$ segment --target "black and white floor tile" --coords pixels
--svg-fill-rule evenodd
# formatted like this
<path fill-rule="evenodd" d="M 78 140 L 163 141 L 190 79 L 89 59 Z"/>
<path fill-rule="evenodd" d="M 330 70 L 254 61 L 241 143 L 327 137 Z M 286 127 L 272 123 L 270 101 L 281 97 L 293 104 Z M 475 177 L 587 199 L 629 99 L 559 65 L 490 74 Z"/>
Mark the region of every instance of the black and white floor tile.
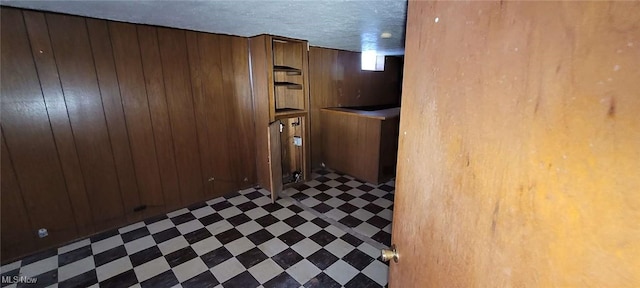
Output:
<path fill-rule="evenodd" d="M 59 248 L 39 253 L 0 267 L 1 276 L 18 276 L 36 278 L 37 284 L 3 283 L 2 287 L 300 287 L 383 287 L 387 285 L 388 266 L 378 259 L 379 249 L 341 229 L 294 204 L 295 200 L 285 197 L 272 204 L 267 191 L 260 189 L 248 189 L 91 237 Z M 297 192 L 316 198 L 323 193 L 332 197 L 320 201 L 334 210 L 344 211 L 347 203 L 369 213 L 346 212 L 340 220 L 350 216 L 358 220 L 344 224 L 385 243 L 389 236 L 380 237 L 380 231 L 389 234 L 392 205 L 386 190 L 394 188 L 390 185 L 369 186 L 347 176 L 328 171 L 319 171 L 323 175 L 306 184 L 309 188 Z M 364 222 L 380 230 L 374 233 Z M 370 188 L 368 194 L 376 197 L 369 197 L 360 192 Z M 353 193 L 340 185 L 358 189 Z"/>
<path fill-rule="evenodd" d="M 395 187 L 394 180 L 378 185 L 362 182 L 350 176 L 329 170 L 315 171 L 314 180 L 299 185 L 285 192 L 304 206 L 309 207 L 330 218 L 354 230 L 364 236 L 372 239 L 386 246 L 390 246 L 393 210 L 393 203 Z"/>

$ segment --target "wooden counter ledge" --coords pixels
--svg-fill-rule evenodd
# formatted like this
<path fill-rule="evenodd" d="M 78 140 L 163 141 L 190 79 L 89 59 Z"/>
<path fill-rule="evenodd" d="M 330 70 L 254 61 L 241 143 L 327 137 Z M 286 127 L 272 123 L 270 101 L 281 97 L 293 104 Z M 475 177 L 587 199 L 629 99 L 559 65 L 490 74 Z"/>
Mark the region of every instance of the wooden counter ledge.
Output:
<path fill-rule="evenodd" d="M 359 109 L 341 108 L 321 108 L 322 146 L 322 158 L 327 167 L 350 175 L 362 180 L 375 184 L 381 183 L 395 176 L 400 107 L 369 111 Z"/>
<path fill-rule="evenodd" d="M 330 108 L 324 108 L 320 110 L 332 112 L 348 114 L 357 116 L 370 118 L 382 120 L 385 120 L 399 117 L 400 111 L 400 107 L 391 108 L 379 110 L 371 111 L 359 110 L 347 108 L 335 107 Z"/>

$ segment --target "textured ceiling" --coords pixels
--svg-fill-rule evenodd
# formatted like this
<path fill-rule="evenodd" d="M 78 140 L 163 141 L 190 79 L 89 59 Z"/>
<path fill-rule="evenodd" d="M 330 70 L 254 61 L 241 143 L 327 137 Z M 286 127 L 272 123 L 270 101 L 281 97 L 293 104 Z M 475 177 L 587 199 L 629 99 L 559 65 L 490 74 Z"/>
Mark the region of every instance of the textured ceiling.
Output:
<path fill-rule="evenodd" d="M 218 1 L 214 0 L 204 1 L 163 1 L 159 0 L 143 1 L 3 1 L 2 5 L 65 13 L 128 22 L 167 26 L 199 31 L 245 36 L 252 36 L 264 33 L 309 40 L 310 45 L 354 51 L 376 50 L 381 54 L 391 55 L 404 54 L 404 38 L 406 18 L 406 0 L 368 1 L 307 1 L 299 0 L 277 1 Z M 379 38 L 382 32 L 390 32 L 393 36 L 388 39 Z"/>

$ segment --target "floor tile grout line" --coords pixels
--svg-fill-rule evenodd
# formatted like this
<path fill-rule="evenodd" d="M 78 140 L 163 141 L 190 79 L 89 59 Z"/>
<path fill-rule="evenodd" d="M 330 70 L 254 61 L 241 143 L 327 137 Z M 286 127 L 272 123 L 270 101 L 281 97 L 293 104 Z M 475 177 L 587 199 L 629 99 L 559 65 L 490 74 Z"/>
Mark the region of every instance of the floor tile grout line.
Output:
<path fill-rule="evenodd" d="M 73 265 L 73 263 L 80 263 L 82 260 L 73 260 L 66 264 L 60 264 L 60 258 L 56 260 L 58 264 L 56 269 L 34 276 L 35 277 L 48 277 L 49 273 L 53 273 L 54 277 L 58 277 L 57 282 L 58 284 L 63 283 L 62 285 L 72 283 L 67 281 L 77 281 L 78 277 L 89 277 L 84 280 L 97 281 L 97 285 L 103 284 L 108 285 L 108 283 L 112 283 L 118 279 L 121 279 L 116 277 L 130 277 L 126 279 L 141 279 L 140 273 L 145 273 L 134 270 L 152 261 L 157 260 L 166 264 L 171 264 L 170 269 L 165 270 L 164 266 L 159 268 L 164 271 L 143 281 L 131 280 L 132 281 L 137 281 L 137 284 L 142 284 L 143 282 L 152 283 L 150 281 L 160 281 L 157 279 L 167 279 L 173 281 L 178 281 L 177 284 L 183 284 L 205 273 L 205 271 L 193 277 L 189 276 L 190 277 L 187 281 L 183 281 L 178 275 L 182 275 L 184 279 L 189 277 L 184 278 L 186 274 L 175 269 L 173 269 L 190 261 L 194 261 L 200 257 L 200 261 L 205 261 L 201 254 L 196 250 L 193 258 L 183 258 L 186 260 L 179 262 L 171 262 L 177 259 L 173 257 L 180 251 L 186 252 L 188 249 L 193 255 L 195 247 L 194 243 L 199 243 L 196 241 L 192 242 L 187 239 L 188 245 L 182 248 L 176 247 L 179 250 L 170 250 L 174 252 L 166 252 L 161 248 L 159 248 L 161 244 L 167 243 L 172 239 L 187 238 L 187 235 L 197 231 L 190 231 L 194 229 L 184 232 L 177 227 L 189 223 L 198 223 L 193 221 L 200 221 L 200 223 L 206 227 L 198 229 L 200 230 L 207 229 L 211 234 L 206 239 L 219 239 L 218 236 L 227 231 L 230 231 L 231 229 L 225 231 L 217 234 L 207 228 L 207 225 L 200 220 L 204 217 L 218 214 L 219 218 L 214 223 L 223 223 L 220 221 L 228 220 L 237 216 L 242 215 L 248 216 L 249 214 L 245 212 L 262 207 L 263 211 L 266 214 L 262 217 L 269 215 L 275 215 L 275 212 L 280 211 L 289 211 L 289 210 L 297 215 L 304 211 L 311 214 L 316 219 L 321 219 L 329 224 L 316 224 L 323 229 L 328 227 L 324 225 L 331 225 L 340 230 L 331 231 L 325 230 L 340 239 L 340 233 L 346 233 L 361 240 L 364 243 L 370 244 L 374 249 L 378 249 L 378 246 L 382 247 L 383 244 L 372 239 L 366 237 L 362 234 L 331 218 L 306 205 L 301 203 L 296 199 L 294 199 L 287 194 L 294 190 L 286 191 L 287 195 L 283 195 L 279 201 L 275 202 L 281 205 L 273 205 L 273 212 L 271 208 L 267 208 L 267 203 L 271 203 L 270 194 L 263 189 L 258 187 L 255 187 L 244 190 L 240 190 L 240 191 L 206 201 L 202 202 L 202 205 L 196 204 L 170 212 L 160 216 L 155 216 L 145 220 L 122 227 L 115 228 L 111 230 L 100 233 L 111 235 L 106 238 L 103 238 L 94 243 L 93 238 L 101 235 L 95 235 L 92 237 L 88 237 L 81 240 L 75 241 L 69 245 L 61 246 L 51 249 L 51 251 L 55 251 L 58 257 L 64 254 L 69 255 L 69 253 L 74 253 L 79 255 L 77 252 L 83 249 L 91 252 L 90 256 L 84 259 L 93 258 L 96 262 L 97 260 L 96 256 L 105 255 L 102 253 L 112 253 L 123 252 L 123 255 L 118 254 L 120 258 L 114 260 L 110 260 L 98 266 L 97 261 L 95 267 L 89 272 L 94 271 L 93 278 L 86 275 L 88 272 L 86 272 L 65 278 L 62 282 L 58 275 L 61 267 L 72 267 L 64 265 Z M 104 271 L 106 266 L 110 264 L 125 258 L 125 257 L 129 257 L 129 261 L 132 267 L 128 270 L 123 272 L 118 272 L 121 274 L 114 273 L 110 276 L 103 279 L 103 281 L 99 281 L 95 273 L 101 266 Z M 97 254 L 95 254 L 96 250 L 91 246 L 102 241 L 106 241 L 111 238 L 120 240 L 118 247 L 108 249 Z M 233 283 L 238 283 L 239 280 L 235 279 L 243 275 L 248 275 L 253 279 L 263 284 L 258 287 L 265 287 L 266 283 L 273 282 L 278 276 L 274 277 L 266 282 L 257 278 L 252 278 L 257 276 L 247 269 L 244 269 L 244 272 L 241 272 L 224 281 L 224 283 L 231 283 L 231 281 L 236 281 Z M 150 237 L 150 242 L 155 242 L 155 245 L 151 245 L 151 247 L 143 250 L 130 251 L 126 245 L 145 238 Z M 360 281 L 364 281 L 363 278 L 367 280 L 374 281 L 381 285 L 382 282 L 378 282 L 368 274 L 364 274 L 364 270 L 365 266 L 358 268 L 348 261 L 346 264 L 350 265 L 360 271 L 357 275 L 350 278 L 349 282 L 353 282 L 357 278 L 356 282 Z M 234 215 L 229 214 L 225 216 L 222 212 L 233 207 L 237 209 L 241 206 L 247 203 L 253 203 L 254 208 L 248 208 L 248 206 L 244 206 L 248 210 L 242 209 L 241 210 L 240 214 Z M 151 255 L 156 258 L 152 260 L 148 260 L 147 258 L 142 259 L 138 253 L 149 250 L 153 246 L 160 254 L 155 254 Z M 160 221 L 168 221 L 167 225 L 171 227 L 163 230 L 159 230 L 155 233 L 151 231 L 150 226 Z M 159 242 L 155 237 L 155 236 L 173 229 L 176 234 Z M 77 247 L 64 253 L 60 252 L 60 248 L 69 246 L 82 242 L 88 242 L 80 248 Z M 372 251 L 366 252 L 366 247 L 355 246 L 348 241 L 352 248 L 351 251 L 355 251 L 358 250 L 368 256 L 363 256 L 369 258 Z M 243 261 L 238 257 L 251 251 L 251 250 L 237 254 L 229 254 L 230 258 L 225 258 L 228 259 L 234 258 L 241 262 L 236 262 L 247 267 Z M 224 251 L 233 251 L 226 246 L 229 245 L 235 241 L 229 242 L 228 241 L 220 242 L 216 241 L 221 245 L 218 249 L 226 247 Z M 291 229 L 287 228 L 289 232 L 297 230 L 291 224 L 287 223 L 283 217 L 276 217 L 280 220 L 276 222 L 283 222 L 288 225 Z M 298 242 L 289 244 L 286 240 L 282 239 L 282 244 L 287 246 L 294 251 L 299 252 L 296 248 L 292 247 Z M 221 266 L 222 263 L 218 263 L 210 267 L 209 272 L 212 274 L 205 274 L 213 277 L 218 275 L 210 269 Z M 287 272 L 290 279 L 297 281 L 297 283 L 302 285 L 306 281 L 299 280 L 296 278 L 291 278 L 291 273 L 286 269 L 281 273 Z M 325 274 L 325 276 L 336 284 L 339 284 L 335 280 L 339 278 L 332 278 L 336 275 Z M 244 223 L 249 223 L 245 221 L 237 224 L 229 223 L 234 230 Z M 237 239 L 245 238 L 249 239 L 247 233 L 240 231 L 237 228 L 236 233 L 240 232 L 243 236 Z M 23 262 L 25 258 L 17 261 L 19 263 L 18 272 L 21 271 Z M 257 223 L 262 226 L 261 230 L 269 232 L 267 228 L 269 225 Z M 207 216 L 199 215 L 202 211 L 198 212 L 202 208 L 206 208 Z M 227 204 L 222 207 L 213 208 L 215 204 L 221 204 L 226 202 Z M 314 222 L 306 215 L 301 217 L 304 218 L 309 222 Z M 311 263 L 324 272 L 326 270 L 321 268 L 314 262 Z M 28 264 L 39 263 L 46 260 L 46 258 Z M 281 252 L 272 256 L 265 256 L 271 259 L 283 252 Z M 388 265 L 387 265 L 386 269 L 379 268 L 387 272 L 378 272 L 383 273 L 388 273 Z M 136 231 L 140 232 L 142 230 L 149 234 L 142 235 Z M 256 249 L 262 249 L 255 245 L 248 244 Z M 135 262 L 133 256 L 138 255 L 138 260 Z M 333 251 L 327 251 L 333 255 L 337 256 Z M 252 221 L 256 221 L 257 218 L 251 217 Z M 276 263 L 273 265 L 279 265 L 284 268 L 280 263 Z M 323 247 L 327 246 L 316 242 L 318 244 Z M 309 237 L 305 236 L 305 238 L 315 241 Z M 213 250 L 206 253 L 206 254 L 213 253 Z M 255 193 L 262 194 L 256 197 Z M 303 256 L 302 261 L 308 257 Z M 154 218 L 153 222 L 147 221 Z M 300 263 L 301 262 L 295 259 L 296 263 Z M 167 275 L 171 275 L 172 277 L 166 278 Z M 246 193 L 243 191 L 251 191 L 250 193 Z M 208 261 L 204 265 L 209 266 Z M 222 283 L 215 287 L 221 287 Z M 280 236 L 275 236 L 274 238 L 280 238 Z M 145 260 L 147 262 L 142 262 L 139 260 Z M 140 227 L 132 226 L 134 225 L 139 225 Z M 164 257 L 165 260 L 161 261 L 160 260 Z M 10 266 L 15 263 L 9 263 Z M 246 239 L 245 242 L 250 243 Z M 173 246 L 180 246 L 178 245 L 170 245 Z M 338 259 L 343 258 L 338 256 Z M 262 200 L 269 200 L 267 201 L 260 201 Z M 182 211 L 184 212 L 177 213 L 177 212 Z M 373 256 L 374 259 L 378 257 Z M 337 264 L 335 262 L 331 265 Z M 224 230 L 223 228 L 218 231 Z M 191 215 L 188 218 L 187 215 Z M 373 243 L 369 241 L 375 241 Z M 189 253 L 184 255 L 190 255 Z M 166 257 L 170 257 L 172 260 Z M 132 274 L 134 278 L 131 278 Z M 282 212 L 280 215 L 283 216 Z M 264 244 L 265 242 L 260 242 Z M 320 275 L 319 273 L 316 277 Z M 279 233 L 283 235 L 285 234 Z M 301 247 L 305 249 L 307 248 Z M 370 273 L 372 273 L 370 269 Z M 165 278 L 158 278 L 163 277 Z"/>
<path fill-rule="evenodd" d="M 388 247 L 374 240 L 339 222 L 321 213 L 293 198 L 283 193 L 279 196 L 282 198 L 291 201 L 301 208 L 317 217 L 342 230 L 361 240 L 377 249 L 387 249 Z"/>

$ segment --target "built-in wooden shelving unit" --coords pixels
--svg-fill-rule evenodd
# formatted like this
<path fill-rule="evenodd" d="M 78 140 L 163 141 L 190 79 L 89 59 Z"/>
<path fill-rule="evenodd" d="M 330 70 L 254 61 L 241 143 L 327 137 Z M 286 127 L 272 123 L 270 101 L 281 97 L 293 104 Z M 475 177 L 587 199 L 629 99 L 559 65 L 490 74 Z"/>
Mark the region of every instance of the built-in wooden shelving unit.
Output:
<path fill-rule="evenodd" d="M 308 147 L 309 132 L 308 125 L 309 117 L 308 48 L 307 41 L 268 35 L 262 35 L 250 38 L 251 69 L 252 85 L 256 116 L 257 164 L 258 182 L 262 187 L 271 191 L 273 200 L 285 186 L 309 179 L 310 167 L 310 155 Z"/>

